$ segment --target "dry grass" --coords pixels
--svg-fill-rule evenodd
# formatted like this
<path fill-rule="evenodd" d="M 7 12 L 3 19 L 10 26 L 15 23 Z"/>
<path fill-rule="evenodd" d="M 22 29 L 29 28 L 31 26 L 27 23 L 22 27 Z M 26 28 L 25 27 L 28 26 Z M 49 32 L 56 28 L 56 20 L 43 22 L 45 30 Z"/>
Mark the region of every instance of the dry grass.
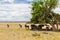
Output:
<path fill-rule="evenodd" d="M 18 25 L 16 25 L 16 23 L 9 23 L 9 25 L 11 25 L 11 27 L 9 28 L 6 27 L 6 25 L 7 23 L 4 23 L 4 24 L 3 23 L 0 23 L 0 40 L 60 40 L 60 32 L 52 32 L 52 31 L 32 31 L 32 30 L 26 30 L 26 29 L 19 28 Z M 14 27 L 17 27 L 17 28 L 14 28 Z M 13 26 L 12 24 L 14 24 Z M 19 24 L 19 23 L 18 23 Z M 3 24 L 3 25 L 2 24 Z M 3 26 L 3 27 L 2 26 Z M 4 26 L 5 26 L 5 27 Z"/>
<path fill-rule="evenodd" d="M 17 29 L 17 28 L 13 29 L 9 28 L 0 28 L 0 40 L 60 40 L 60 32 L 53 32 L 49 31 L 48 33 L 48 30 L 46 35 L 46 33 L 43 33 L 47 31 L 34 31 L 23 29 L 19 29 L 21 28 Z"/>

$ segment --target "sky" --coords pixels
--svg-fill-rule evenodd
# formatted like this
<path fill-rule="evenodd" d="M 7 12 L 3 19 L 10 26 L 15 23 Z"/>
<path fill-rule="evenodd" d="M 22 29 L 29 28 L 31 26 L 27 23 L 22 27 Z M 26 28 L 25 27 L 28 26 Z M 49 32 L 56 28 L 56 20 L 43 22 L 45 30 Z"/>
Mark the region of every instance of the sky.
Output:
<path fill-rule="evenodd" d="M 30 21 L 31 15 L 31 7 L 30 9 L 31 5 L 31 1 L 33 0 L 0 0 L 0 21 Z M 59 13 L 60 11 L 60 5 L 58 5 L 58 6 L 54 11 L 54 12 Z M 60 0 L 59 1 L 60 3 Z"/>

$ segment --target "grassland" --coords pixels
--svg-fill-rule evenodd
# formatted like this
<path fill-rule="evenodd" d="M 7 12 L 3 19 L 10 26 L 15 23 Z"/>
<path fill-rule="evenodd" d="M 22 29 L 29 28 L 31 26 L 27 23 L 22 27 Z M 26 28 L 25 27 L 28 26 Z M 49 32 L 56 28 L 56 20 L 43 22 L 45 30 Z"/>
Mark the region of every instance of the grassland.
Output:
<path fill-rule="evenodd" d="M 16 23 L 9 23 L 9 25 L 11 25 L 10 28 L 8 28 L 6 26 L 7 23 L 4 23 L 4 24 L 3 23 L 0 23 L 0 40 L 60 40 L 60 32 L 53 32 L 53 31 L 32 31 L 32 30 L 27 30 L 23 28 L 19 28 L 18 25 L 15 25 Z M 12 24 L 14 24 L 13 26 Z M 14 29 L 13 27 L 15 27 Z M 17 29 L 16 26 L 17 26 Z M 19 23 L 18 23 L 19 24 Z M 2 25 L 3 24 L 3 25 Z M 5 27 L 4 26 L 5 26 Z"/>
<path fill-rule="evenodd" d="M 60 32 L 56 32 L 48 31 L 50 32 L 46 31 L 33 31 L 24 29 L 20 29 L 19 27 L 19 29 L 15 28 L 16 29 L 7 28 L 9 29 L 5 28 L 0 28 L 0 40 L 60 40 Z"/>

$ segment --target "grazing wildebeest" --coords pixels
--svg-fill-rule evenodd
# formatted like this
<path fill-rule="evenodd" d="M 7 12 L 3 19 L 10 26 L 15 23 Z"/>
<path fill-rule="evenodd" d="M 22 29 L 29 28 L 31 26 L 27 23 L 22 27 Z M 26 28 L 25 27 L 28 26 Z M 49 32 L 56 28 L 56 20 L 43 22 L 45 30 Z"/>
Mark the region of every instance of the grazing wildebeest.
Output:
<path fill-rule="evenodd" d="M 9 24 L 7 24 L 7 28 L 9 28 Z"/>
<path fill-rule="evenodd" d="M 33 24 L 31 24 L 31 30 L 37 30 L 37 26 Z"/>
<path fill-rule="evenodd" d="M 22 26 L 23 25 L 19 24 L 20 28 L 22 28 Z"/>
<path fill-rule="evenodd" d="M 42 28 L 44 25 L 39 24 L 38 26 L 38 30 L 42 30 Z"/>
<path fill-rule="evenodd" d="M 25 24 L 25 28 L 28 29 L 29 29 L 29 25 Z"/>

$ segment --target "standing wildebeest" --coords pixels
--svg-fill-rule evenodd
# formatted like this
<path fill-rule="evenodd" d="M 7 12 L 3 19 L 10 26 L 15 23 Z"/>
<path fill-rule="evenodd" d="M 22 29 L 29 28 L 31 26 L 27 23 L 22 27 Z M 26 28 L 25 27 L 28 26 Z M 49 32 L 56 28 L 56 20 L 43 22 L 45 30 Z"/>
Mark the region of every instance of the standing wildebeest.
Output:
<path fill-rule="evenodd" d="M 20 28 L 22 28 L 22 26 L 23 25 L 19 24 Z"/>
<path fill-rule="evenodd" d="M 37 30 L 37 26 L 33 24 L 31 24 L 31 30 Z"/>
<path fill-rule="evenodd" d="M 29 25 L 25 24 L 25 28 L 28 29 L 29 29 Z"/>
<path fill-rule="evenodd" d="M 45 25 L 41 25 L 39 24 L 37 29 L 40 30 L 42 30 L 42 27 Z"/>
<path fill-rule="evenodd" d="M 7 24 L 8 29 L 9 28 L 9 24 Z"/>

